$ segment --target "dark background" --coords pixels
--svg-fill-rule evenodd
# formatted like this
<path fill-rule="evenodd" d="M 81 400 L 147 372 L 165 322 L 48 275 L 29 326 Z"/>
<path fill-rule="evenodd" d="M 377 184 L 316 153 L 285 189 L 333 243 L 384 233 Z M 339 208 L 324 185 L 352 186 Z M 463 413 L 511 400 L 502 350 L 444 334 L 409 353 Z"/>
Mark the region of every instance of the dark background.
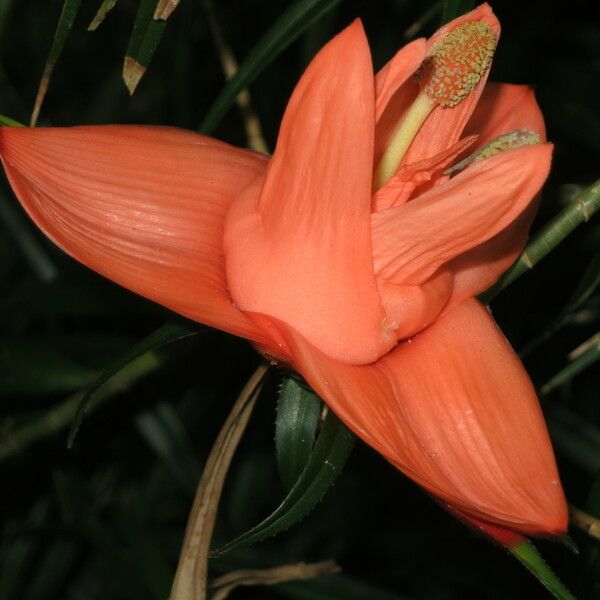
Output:
<path fill-rule="evenodd" d="M 235 397 L 260 359 L 246 342 L 207 328 L 194 338 L 161 350 L 139 367 L 144 373 L 106 400 L 86 419 L 71 451 L 65 446 L 68 423 L 55 410 L 69 395 L 89 384 L 107 363 L 173 315 L 84 270 L 39 236 L 20 211 L 3 178 L 0 189 L 0 480 L 1 490 L 0 599 L 130 599 L 167 597 L 194 491 L 204 461 Z M 235 591 L 231 598 L 544 598 L 545 590 L 512 558 L 452 519 L 373 451 L 359 443 L 339 480 L 320 505 L 298 525 L 278 537 L 211 563 L 213 575 L 240 568 L 335 558 L 345 574 L 314 581 Z M 96 33 L 85 32 L 98 3 L 86 0 L 54 73 L 39 124 L 145 123 L 197 128 L 224 81 L 199 0 L 183 0 L 171 19 L 149 70 L 131 99 L 119 76 L 137 5 L 133 0 L 121 0 Z M 494 2 L 503 30 L 490 79 L 532 84 L 547 120 L 549 138 L 556 144 L 554 167 L 534 230 L 566 204 L 578 187 L 591 184 L 600 174 L 600 22 L 589 1 L 551 2 L 538 0 Z M 363 19 L 377 68 L 404 43 L 403 33 L 432 3 L 403 0 L 346 1 L 327 15 L 271 64 L 250 89 L 271 148 L 286 101 L 305 65 L 326 40 L 358 16 Z M 569 501 L 600 518 L 600 384 L 593 366 L 542 399 Z M 546 329 L 566 303 L 598 248 L 600 231 L 597 220 L 581 227 L 543 262 L 498 297 L 492 304 L 494 315 L 517 350 Z M 273 440 L 278 374 L 274 371 L 261 397 L 228 476 L 215 535 L 217 546 L 258 522 L 278 505 L 284 493 L 277 476 Z M 5 0 L 0 3 L 0 112 L 27 123 L 62 3 L 48 0 Z M 578 557 L 556 541 L 538 541 L 538 547 L 563 580 L 581 600 L 600 595 L 600 543 L 575 528 L 571 533 L 581 552 Z M 567 364 L 567 354 L 597 331 L 600 303 L 596 293 L 577 314 L 575 320 L 526 357 L 525 364 L 538 387 Z M 224 0 L 215 3 L 221 27 L 241 60 L 287 5 L 286 1 Z M 215 133 L 218 138 L 245 145 L 240 115 L 234 106 Z M 422 31 L 429 36 L 439 23 L 439 14 Z M 33 431 L 28 441 L 17 432 Z"/>

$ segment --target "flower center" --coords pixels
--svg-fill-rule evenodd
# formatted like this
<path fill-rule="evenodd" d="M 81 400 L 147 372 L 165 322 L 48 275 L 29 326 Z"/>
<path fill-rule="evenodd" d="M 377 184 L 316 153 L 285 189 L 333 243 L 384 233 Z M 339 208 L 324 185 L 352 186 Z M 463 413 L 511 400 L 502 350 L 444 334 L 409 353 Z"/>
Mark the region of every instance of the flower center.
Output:
<path fill-rule="evenodd" d="M 488 69 L 496 47 L 496 35 L 485 21 L 469 21 L 459 25 L 435 45 L 414 76 L 419 82 L 421 91 L 401 119 L 398 126 L 375 171 L 374 188 L 379 189 L 391 178 L 396 171 L 409 147 L 425 120 L 436 106 L 455 107 L 471 93 Z"/>
<path fill-rule="evenodd" d="M 500 135 L 481 148 L 477 150 L 455 165 L 442 172 L 447 175 L 463 170 L 471 163 L 483 160 L 504 151 L 518 148 L 524 146 L 537 144 L 541 142 L 540 136 L 537 132 L 526 129 L 520 129 Z"/>

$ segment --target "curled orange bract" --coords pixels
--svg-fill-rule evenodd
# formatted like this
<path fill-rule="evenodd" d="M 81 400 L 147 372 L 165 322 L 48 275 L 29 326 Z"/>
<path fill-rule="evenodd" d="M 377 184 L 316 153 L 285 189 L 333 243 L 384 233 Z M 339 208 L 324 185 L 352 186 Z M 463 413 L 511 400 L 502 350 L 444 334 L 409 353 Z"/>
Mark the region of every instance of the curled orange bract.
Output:
<path fill-rule="evenodd" d="M 552 148 L 545 140 L 544 122 L 532 92 L 528 87 L 486 83 L 500 25 L 486 3 L 443 27 L 429 40 L 419 39 L 402 48 L 376 76 L 361 22 L 355 21 L 321 49 L 301 78 L 286 109 L 272 158 L 196 134 L 170 128 L 119 126 L 0 130 L 0 155 L 12 187 L 30 217 L 61 249 L 102 275 L 189 318 L 249 339 L 262 353 L 292 365 L 356 434 L 461 518 L 504 543 L 526 535 L 561 533 L 567 526 L 567 510 L 548 435 L 534 389 L 514 351 L 475 296 L 493 284 L 521 252 L 536 206 L 535 199 L 549 172 Z"/>

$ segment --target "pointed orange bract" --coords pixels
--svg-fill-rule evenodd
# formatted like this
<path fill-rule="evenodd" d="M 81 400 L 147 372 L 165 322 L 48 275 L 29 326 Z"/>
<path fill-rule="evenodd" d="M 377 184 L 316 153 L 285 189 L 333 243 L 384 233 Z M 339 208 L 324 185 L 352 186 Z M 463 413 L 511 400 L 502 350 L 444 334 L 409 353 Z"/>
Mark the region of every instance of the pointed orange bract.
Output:
<path fill-rule="evenodd" d="M 531 534 L 561 532 L 566 528 L 567 510 L 547 433 L 534 389 L 517 357 L 485 309 L 471 299 L 444 314 L 422 333 L 400 345 L 374 365 L 354 366 L 330 359 L 289 328 L 284 333 L 294 356 L 294 363 L 316 392 L 331 406 L 347 425 L 400 469 L 431 493 L 470 518 Z"/>
<path fill-rule="evenodd" d="M 524 369 L 488 313 L 472 298 L 494 283 L 521 251 L 537 205 L 536 198 L 549 170 L 552 148 L 545 140 L 544 122 L 532 92 L 526 87 L 485 83 L 500 27 L 486 3 L 441 28 L 430 40 L 417 40 L 400 51 L 374 78 L 368 45 L 358 20 L 324 46 L 303 75 L 286 110 L 272 159 L 194 134 L 166 128 L 112 126 L 64 129 L 0 129 L 0 156 L 17 197 L 40 228 L 69 254 L 109 278 L 188 317 L 250 339 L 265 356 L 294 366 L 339 416 L 358 435 L 461 519 L 505 545 L 514 543 L 523 534 L 558 534 L 566 529 L 566 505 L 537 398 Z"/>
<path fill-rule="evenodd" d="M 61 248 L 88 267 L 138 293 L 193 319 L 263 343 L 268 342 L 254 324 L 232 305 L 227 292 L 222 244 L 224 214 L 238 192 L 266 169 L 266 157 L 236 148 L 206 137 L 176 129 L 125 126 L 51 129 L 2 128 L 0 134 L 0 154 L 12 186 L 23 205 L 37 225 Z"/>
<path fill-rule="evenodd" d="M 455 259 L 449 266 L 454 274 L 454 287 L 452 303 L 457 303 L 467 298 L 478 295 L 493 285 L 518 257 L 526 243 L 529 229 L 537 210 L 538 202 L 534 199 L 526 209 L 511 225 L 488 241 Z M 543 117 L 532 90 L 526 86 L 490 83 L 485 89 L 478 105 L 466 127 L 465 134 L 470 133 L 478 136 L 478 146 L 482 146 L 501 135 L 515 130 L 527 130 L 537 132 L 542 142 L 546 140 L 546 132 Z"/>
<path fill-rule="evenodd" d="M 524 210 L 541 187 L 549 172 L 552 146 L 539 144 L 503 152 L 474 164 L 445 183 L 402 205 L 373 215 L 373 257 L 376 276 L 392 282 L 417 285 L 425 282 L 441 265 L 488 240 L 511 224 Z"/>
<path fill-rule="evenodd" d="M 225 235 L 227 278 L 232 298 L 241 310 L 265 314 L 290 323 L 313 343 L 335 358 L 356 363 L 374 361 L 394 345 L 396 339 L 386 328 L 385 317 L 375 281 L 371 256 L 370 205 L 373 162 L 374 110 L 373 76 L 368 46 L 361 24 L 357 21 L 332 40 L 315 58 L 299 82 L 286 110 L 276 148 L 264 182 L 258 204 L 252 194 L 241 198 L 228 213 Z"/>

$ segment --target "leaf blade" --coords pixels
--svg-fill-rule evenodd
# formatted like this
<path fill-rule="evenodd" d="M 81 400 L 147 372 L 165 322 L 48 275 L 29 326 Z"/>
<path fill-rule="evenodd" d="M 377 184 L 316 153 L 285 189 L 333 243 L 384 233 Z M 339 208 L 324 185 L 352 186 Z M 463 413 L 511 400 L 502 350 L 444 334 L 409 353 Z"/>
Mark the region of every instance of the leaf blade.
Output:
<path fill-rule="evenodd" d="M 291 490 L 301 474 L 309 459 L 314 443 L 321 405 L 320 399 L 311 391 L 305 388 L 293 378 L 287 378 L 282 384 L 278 402 L 275 433 L 276 454 L 280 478 L 287 493 Z"/>
<path fill-rule="evenodd" d="M 46 95 L 53 70 L 63 50 L 81 5 L 81 0 L 65 0 L 63 6 L 56 30 L 39 86 L 32 112 L 30 124 L 32 127 L 36 125 L 42 105 Z"/>
<path fill-rule="evenodd" d="M 546 395 L 555 389 L 567 383 L 577 375 L 600 360 L 600 333 L 595 335 L 582 345 L 584 347 L 580 353 L 576 349 L 570 356 L 571 362 L 552 377 L 541 388 L 541 394 Z"/>
<path fill-rule="evenodd" d="M 278 508 L 259 524 L 218 549 L 211 551 L 210 558 L 219 557 L 240 547 L 256 543 L 287 529 L 301 520 L 317 505 L 336 480 L 348 459 L 356 439 L 353 433 L 337 418 L 333 412 L 329 411 L 324 421 L 322 429 L 309 460 L 300 477 Z"/>
<path fill-rule="evenodd" d="M 109 12 L 113 9 L 116 4 L 117 0 L 103 0 L 88 28 L 88 31 L 95 31 L 102 23 L 106 17 Z"/>
<path fill-rule="evenodd" d="M 518 543 L 508 550 L 544 585 L 553 596 L 559 600 L 576 600 L 572 594 L 560 580 L 543 559 L 533 544 L 529 540 Z"/>
<path fill-rule="evenodd" d="M 561 211 L 543 227 L 540 231 L 527 245 L 524 251 L 511 267 L 493 287 L 479 296 L 480 300 L 485 304 L 489 303 L 492 299 L 517 279 L 533 267 L 553 250 L 571 233 L 581 224 L 589 221 L 594 214 L 600 209 L 600 179 L 576 196 L 572 203 Z"/>
<path fill-rule="evenodd" d="M 166 323 L 136 344 L 109 364 L 88 389 L 80 400 L 68 435 L 67 444 L 68 448 L 72 447 L 75 438 L 80 427 L 87 408 L 95 393 L 109 380 L 136 359 L 145 354 L 171 343 L 198 334 L 197 330 L 192 329 L 188 326 L 177 323 Z"/>
<path fill-rule="evenodd" d="M 123 80 L 130 94 L 132 96 L 148 67 L 157 48 L 166 27 L 166 21 L 156 20 L 154 16 L 159 0 L 141 0 L 124 60 L 122 74 Z"/>
<path fill-rule="evenodd" d="M 238 94 L 255 80 L 262 71 L 284 50 L 301 35 L 304 31 L 342 0 L 297 0 L 286 9 L 266 33 L 261 38 L 241 63 L 235 76 L 228 81 L 208 111 L 199 128 L 200 133 L 211 134 L 215 128 L 233 104 Z"/>

